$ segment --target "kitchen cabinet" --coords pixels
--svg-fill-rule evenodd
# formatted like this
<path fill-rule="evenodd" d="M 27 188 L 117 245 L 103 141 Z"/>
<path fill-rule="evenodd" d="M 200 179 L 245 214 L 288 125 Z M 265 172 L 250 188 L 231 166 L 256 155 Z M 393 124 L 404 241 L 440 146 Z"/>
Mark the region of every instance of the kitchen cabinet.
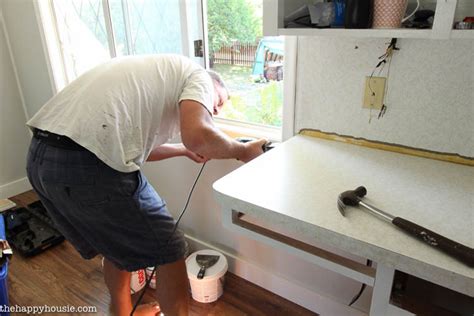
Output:
<path fill-rule="evenodd" d="M 266 36 L 291 35 L 298 36 L 318 36 L 341 37 L 372 38 L 408 38 L 431 39 L 456 39 L 461 38 L 474 39 L 474 29 L 466 30 L 456 30 L 452 28 L 456 17 L 463 16 L 474 16 L 473 4 L 468 1 L 472 0 L 434 0 L 436 6 L 434 19 L 432 29 L 410 29 L 406 28 L 390 29 L 355 29 L 333 28 L 320 29 L 316 28 L 284 28 L 284 17 L 305 4 L 312 3 L 315 1 L 293 0 L 263 0 L 263 34 Z"/>

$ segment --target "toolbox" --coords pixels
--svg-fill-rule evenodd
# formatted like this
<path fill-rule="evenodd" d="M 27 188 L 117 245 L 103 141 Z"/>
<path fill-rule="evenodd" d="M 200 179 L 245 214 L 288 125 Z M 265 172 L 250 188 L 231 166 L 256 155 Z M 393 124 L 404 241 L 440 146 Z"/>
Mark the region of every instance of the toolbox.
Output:
<path fill-rule="evenodd" d="M 62 242 L 65 238 L 54 226 L 54 224 L 41 202 L 37 201 L 25 207 L 21 207 L 15 208 L 4 213 L 6 237 L 11 246 L 14 247 L 17 252 L 26 257 L 38 254 L 49 248 Z"/>

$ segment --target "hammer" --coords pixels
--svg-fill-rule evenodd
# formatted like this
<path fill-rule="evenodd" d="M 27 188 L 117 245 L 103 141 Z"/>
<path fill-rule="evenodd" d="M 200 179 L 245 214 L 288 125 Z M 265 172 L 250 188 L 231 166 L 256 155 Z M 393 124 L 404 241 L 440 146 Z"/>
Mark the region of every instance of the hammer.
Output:
<path fill-rule="evenodd" d="M 366 187 L 360 186 L 354 190 L 345 191 L 339 195 L 337 202 L 338 209 L 343 216 L 345 216 L 345 210 L 347 206 L 352 206 L 356 207 L 360 206 L 364 208 L 373 215 L 393 224 L 412 236 L 441 251 L 464 263 L 471 267 L 474 267 L 474 249 L 461 244 L 427 229 L 412 222 L 400 217 L 395 217 L 361 200 L 367 193 Z"/>

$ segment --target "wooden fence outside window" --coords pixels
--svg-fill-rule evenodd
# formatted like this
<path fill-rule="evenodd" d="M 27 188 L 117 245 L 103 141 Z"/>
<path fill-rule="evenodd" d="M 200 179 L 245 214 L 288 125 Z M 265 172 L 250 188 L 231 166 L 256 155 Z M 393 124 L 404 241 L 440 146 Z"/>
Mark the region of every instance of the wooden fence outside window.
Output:
<path fill-rule="evenodd" d="M 258 44 L 259 43 L 245 43 L 235 42 L 231 45 L 222 47 L 220 50 L 211 54 L 211 64 L 223 64 L 243 66 L 252 67 L 254 63 L 255 59 L 255 54 Z"/>

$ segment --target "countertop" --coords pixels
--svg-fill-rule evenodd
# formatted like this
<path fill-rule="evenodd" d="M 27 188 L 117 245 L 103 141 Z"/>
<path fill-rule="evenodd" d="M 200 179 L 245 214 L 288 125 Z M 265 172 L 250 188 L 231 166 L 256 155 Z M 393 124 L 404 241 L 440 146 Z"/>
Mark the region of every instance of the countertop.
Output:
<path fill-rule="evenodd" d="M 215 196 L 226 208 L 242 212 L 265 222 L 270 226 L 283 227 L 311 239 L 372 260 L 474 297 L 474 270 L 443 253 L 409 236 L 394 226 L 356 208 L 347 208 L 345 218 L 338 211 L 336 201 L 340 193 L 364 185 L 368 191 L 366 201 L 395 216 L 403 217 L 469 247 L 474 248 L 474 168 L 467 166 L 374 149 L 301 135 L 297 135 L 274 149 L 246 164 L 214 183 Z"/>

